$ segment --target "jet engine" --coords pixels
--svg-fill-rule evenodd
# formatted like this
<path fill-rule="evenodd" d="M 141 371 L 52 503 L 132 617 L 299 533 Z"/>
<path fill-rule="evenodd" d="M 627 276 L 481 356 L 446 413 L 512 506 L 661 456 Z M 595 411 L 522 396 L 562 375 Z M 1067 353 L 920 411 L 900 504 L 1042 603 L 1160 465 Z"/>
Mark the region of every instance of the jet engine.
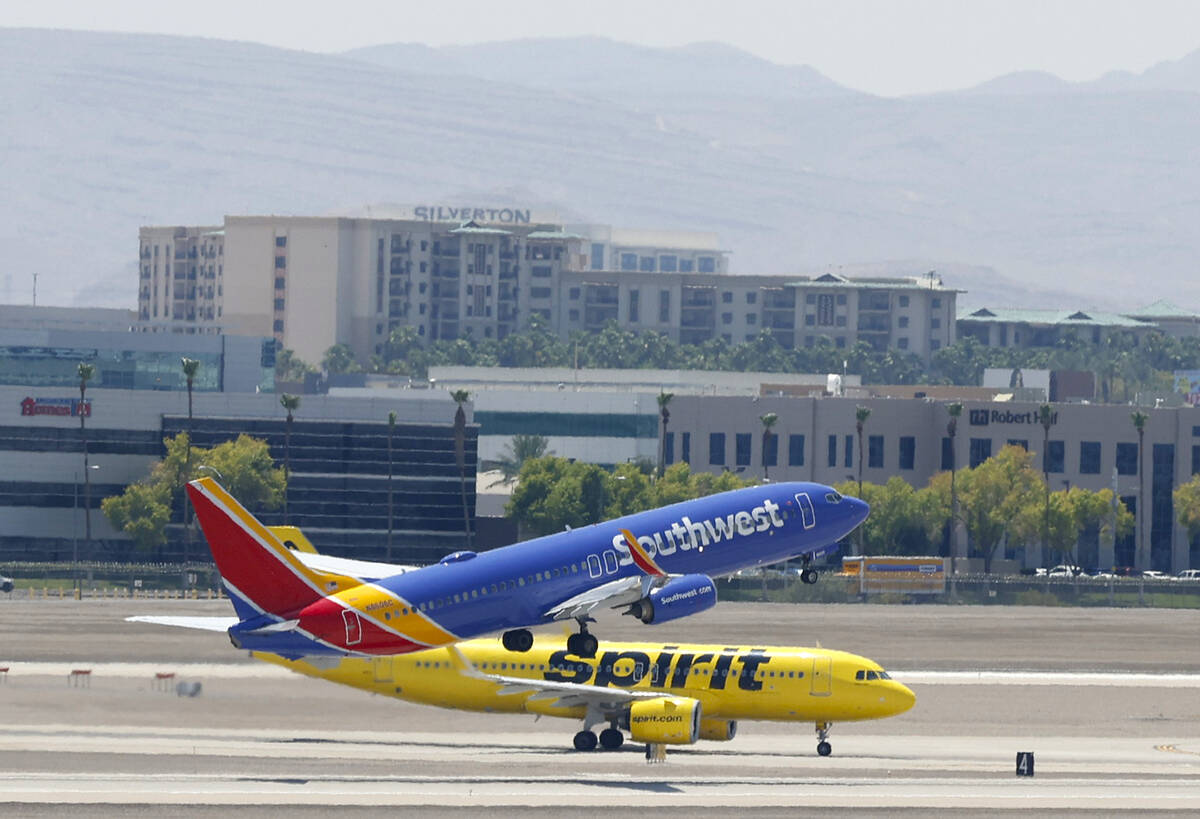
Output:
<path fill-rule="evenodd" d="M 737 730 L 737 721 L 703 718 L 700 723 L 700 729 L 699 738 L 704 740 L 723 741 L 729 741 L 735 737 Z"/>
<path fill-rule="evenodd" d="M 663 697 L 654 699 L 636 701 L 630 706 L 629 719 L 630 734 L 633 741 L 654 744 L 691 744 L 696 742 L 700 735 L 701 709 L 699 700 L 683 697 Z"/>
<path fill-rule="evenodd" d="M 706 610 L 716 605 L 717 600 L 716 587 L 712 578 L 702 574 L 693 574 L 674 578 L 661 587 L 652 590 L 648 596 L 631 604 L 625 613 L 637 617 L 647 624 L 666 622 Z"/>

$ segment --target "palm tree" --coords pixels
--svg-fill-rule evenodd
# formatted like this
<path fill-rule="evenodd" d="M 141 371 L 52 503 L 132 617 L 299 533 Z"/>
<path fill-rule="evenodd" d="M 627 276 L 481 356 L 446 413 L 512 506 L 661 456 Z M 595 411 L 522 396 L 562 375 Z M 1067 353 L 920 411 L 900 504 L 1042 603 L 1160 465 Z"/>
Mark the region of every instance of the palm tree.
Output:
<path fill-rule="evenodd" d="M 83 470 L 85 486 L 84 500 L 85 522 L 85 556 L 91 558 L 90 496 L 90 471 L 88 461 L 88 446 L 85 422 L 86 418 L 89 413 L 86 401 L 86 390 L 88 382 L 95 376 L 95 365 L 80 362 L 77 368 L 77 372 L 79 379 L 80 399 L 79 412 L 83 457 Z"/>
<path fill-rule="evenodd" d="M 1042 454 L 1043 460 L 1043 474 L 1045 485 L 1045 499 L 1043 529 L 1043 564 L 1045 564 L 1048 552 L 1049 536 L 1050 485 L 1048 475 L 1049 460 L 1048 441 L 1050 430 L 1054 423 L 1053 409 L 1049 403 L 1040 405 L 1038 413 L 1038 419 L 1044 430 L 1044 438 Z"/>
<path fill-rule="evenodd" d="M 285 479 L 284 494 L 284 524 L 289 525 L 289 511 L 288 500 L 290 481 L 290 439 L 295 410 L 299 408 L 301 401 L 300 396 L 284 393 L 280 398 L 280 404 L 287 412 L 285 430 L 285 452 L 284 475 Z"/>
<path fill-rule="evenodd" d="M 857 488 L 858 494 L 861 498 L 862 492 L 863 458 L 864 454 L 863 440 L 864 426 L 871 413 L 871 409 L 860 405 L 856 407 L 856 429 L 858 441 L 858 465 Z"/>
<path fill-rule="evenodd" d="M 947 551 L 952 560 L 957 555 L 956 540 L 957 517 L 956 472 L 956 438 L 958 418 L 962 415 L 963 405 L 959 402 L 952 402 L 946 406 L 949 419 L 947 426 L 947 432 L 950 442 L 950 466 L 951 478 L 950 482 L 951 496 L 951 510 L 949 539 Z"/>
<path fill-rule="evenodd" d="M 1137 465 L 1139 481 L 1135 536 L 1135 566 L 1142 569 L 1148 565 L 1145 561 L 1145 549 L 1143 529 L 1143 523 L 1146 518 L 1144 502 L 1144 470 L 1143 457 L 1145 426 L 1148 419 L 1148 414 L 1140 411 L 1135 411 L 1130 415 L 1138 435 L 1138 448 Z"/>
<path fill-rule="evenodd" d="M 505 451 L 497 463 L 504 477 L 495 483 L 510 484 L 514 482 L 526 461 L 535 458 L 540 458 L 548 454 L 548 440 L 545 436 L 534 434 L 519 434 L 515 435 L 505 446 Z"/>
<path fill-rule="evenodd" d="M 661 420 L 661 436 L 659 444 L 658 471 L 657 470 L 658 477 L 662 477 L 665 471 L 665 452 L 667 436 L 667 431 L 670 414 L 668 406 L 673 398 L 673 393 L 666 393 L 660 390 L 660 394 L 657 397 Z"/>
<path fill-rule="evenodd" d="M 466 419 L 463 405 L 468 401 L 470 396 L 469 391 L 460 389 L 451 391 L 450 395 L 457 405 L 454 422 L 454 436 L 456 461 L 460 474 L 460 481 L 461 497 L 464 520 L 464 529 L 467 548 L 471 547 L 471 532 L 469 511 L 467 503 L 465 461 L 465 433 Z"/>
<path fill-rule="evenodd" d="M 200 366 L 200 362 L 194 359 L 183 357 L 180 362 L 186 381 L 188 400 L 187 440 L 183 481 L 185 486 L 190 480 L 191 474 L 190 469 L 192 441 L 193 403 L 193 392 L 194 380 Z M 190 519 L 190 504 L 186 489 L 183 493 L 184 499 L 184 521 L 186 533 L 184 557 L 185 565 L 190 557 L 190 549 L 193 532 Z"/>
<path fill-rule="evenodd" d="M 386 557 L 389 562 L 392 558 L 393 524 L 393 439 L 397 416 L 396 411 L 388 411 L 388 431 L 387 440 L 388 462 L 387 485 L 388 525 Z"/>
<path fill-rule="evenodd" d="M 762 443 L 762 459 L 764 470 L 764 480 L 769 480 L 768 451 L 768 445 L 773 433 L 771 431 L 778 419 L 778 415 L 773 412 L 769 412 L 759 417 L 763 426 Z"/>

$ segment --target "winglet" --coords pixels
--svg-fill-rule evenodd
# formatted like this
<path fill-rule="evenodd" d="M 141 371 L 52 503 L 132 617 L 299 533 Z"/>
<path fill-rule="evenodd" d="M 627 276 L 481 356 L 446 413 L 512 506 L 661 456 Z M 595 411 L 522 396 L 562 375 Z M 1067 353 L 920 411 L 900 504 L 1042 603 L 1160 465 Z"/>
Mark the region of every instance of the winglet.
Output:
<path fill-rule="evenodd" d="M 457 645 L 451 644 L 447 646 L 447 648 L 455 665 L 462 675 L 480 679 L 487 679 L 487 675 L 481 673 L 478 669 L 461 651 Z"/>
<path fill-rule="evenodd" d="M 668 574 L 653 560 L 631 532 L 627 529 L 621 529 L 632 558 L 635 564 L 645 574 L 658 577 L 664 577 Z"/>

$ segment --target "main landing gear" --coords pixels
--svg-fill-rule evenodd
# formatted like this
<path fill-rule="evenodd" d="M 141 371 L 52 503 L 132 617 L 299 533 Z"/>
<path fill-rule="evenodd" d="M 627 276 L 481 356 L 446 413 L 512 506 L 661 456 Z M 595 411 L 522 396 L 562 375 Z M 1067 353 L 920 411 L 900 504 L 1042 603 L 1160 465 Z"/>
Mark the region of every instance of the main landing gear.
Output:
<path fill-rule="evenodd" d="M 818 736 L 817 753 L 824 758 L 832 754 L 832 746 L 827 740 L 831 723 L 825 722 L 816 723 L 816 729 Z"/>
<path fill-rule="evenodd" d="M 578 633 L 570 635 L 567 640 L 567 649 L 569 653 L 582 658 L 595 658 L 598 648 L 598 641 L 596 637 L 588 632 L 587 622 L 595 622 L 589 617 L 577 617 L 581 629 Z"/>
<path fill-rule="evenodd" d="M 599 745 L 603 750 L 612 751 L 620 749 L 624 743 L 625 739 L 623 734 L 613 722 L 610 727 L 600 732 L 599 737 L 588 727 L 574 735 L 573 743 L 576 750 L 581 751 L 592 751 Z"/>

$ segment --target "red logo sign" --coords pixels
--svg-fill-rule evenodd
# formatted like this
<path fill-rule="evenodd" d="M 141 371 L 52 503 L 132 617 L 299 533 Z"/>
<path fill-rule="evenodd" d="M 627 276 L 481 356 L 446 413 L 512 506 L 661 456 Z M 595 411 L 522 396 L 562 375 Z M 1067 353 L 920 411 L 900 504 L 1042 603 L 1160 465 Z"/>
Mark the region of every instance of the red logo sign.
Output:
<path fill-rule="evenodd" d="M 40 398 L 26 397 L 20 403 L 22 416 L 50 415 L 57 416 L 91 416 L 91 400 L 83 401 L 70 398 Z"/>

